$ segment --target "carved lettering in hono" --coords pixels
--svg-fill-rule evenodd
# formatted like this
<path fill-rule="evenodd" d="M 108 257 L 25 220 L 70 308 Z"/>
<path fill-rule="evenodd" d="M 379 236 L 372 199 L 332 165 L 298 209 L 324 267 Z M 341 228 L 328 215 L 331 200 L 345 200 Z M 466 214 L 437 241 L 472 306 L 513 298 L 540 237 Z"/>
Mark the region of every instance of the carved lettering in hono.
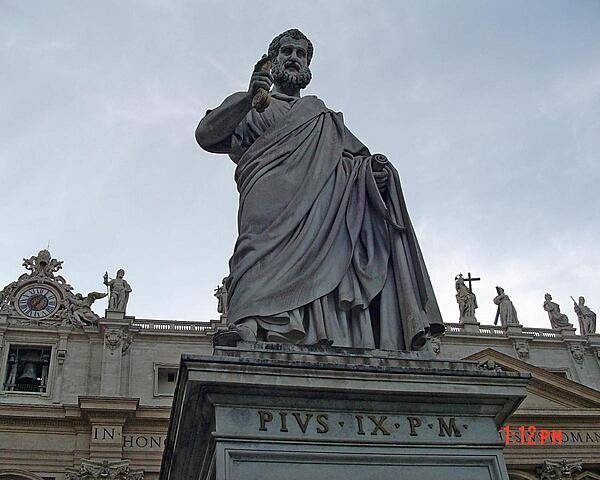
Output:
<path fill-rule="evenodd" d="M 378 418 L 369 415 L 368 418 L 372 421 L 375 426 L 372 432 L 371 431 L 371 435 L 377 435 L 379 431 L 385 436 L 390 435 L 390 432 L 385 428 L 384 423 L 387 418 L 387 416 L 381 416 Z"/>
<path fill-rule="evenodd" d="M 273 420 L 273 416 L 271 412 L 267 411 L 258 411 L 260 427 L 259 425 L 259 431 L 267 431 L 267 429 L 266 424 L 272 421 Z"/>
<path fill-rule="evenodd" d="M 115 427 L 94 427 L 93 436 L 93 440 L 114 440 L 115 436 Z"/>
<path fill-rule="evenodd" d="M 407 417 L 410 429 L 410 436 L 418 436 L 416 429 L 422 425 L 422 420 L 418 417 Z"/>
<path fill-rule="evenodd" d="M 303 421 L 300 416 L 301 414 L 294 412 L 292 414 L 296 421 L 303 434 L 306 433 L 307 428 L 311 419 L 313 416 L 313 414 L 306 413 L 305 415 L 305 419 Z"/>
<path fill-rule="evenodd" d="M 135 445 L 139 448 L 146 448 L 148 445 L 148 438 L 147 438 L 143 436 L 139 436 L 135 438 Z"/>
<path fill-rule="evenodd" d="M 279 412 L 280 418 L 280 423 L 281 427 L 280 428 L 280 432 L 287 432 L 289 431 L 287 427 L 287 412 Z"/>
<path fill-rule="evenodd" d="M 163 448 L 166 437 L 162 436 L 133 434 L 123 435 L 123 448 L 136 449 L 142 449 Z"/>
<path fill-rule="evenodd" d="M 357 434 L 361 435 L 365 435 L 365 433 L 363 423 L 363 418 L 365 418 L 361 415 L 355 415 L 355 417 L 357 421 Z"/>
<path fill-rule="evenodd" d="M 449 418 L 449 423 L 446 423 L 443 417 L 437 417 L 439 426 L 439 431 L 438 436 L 442 437 L 445 436 L 450 436 L 461 437 L 462 435 L 456 425 L 456 421 L 454 417 Z"/>
<path fill-rule="evenodd" d="M 322 433 L 320 434 L 327 433 L 329 430 L 328 419 L 328 415 L 326 414 L 318 414 L 316 418 L 317 422 L 317 423 L 321 426 L 317 428 L 317 433 Z"/>

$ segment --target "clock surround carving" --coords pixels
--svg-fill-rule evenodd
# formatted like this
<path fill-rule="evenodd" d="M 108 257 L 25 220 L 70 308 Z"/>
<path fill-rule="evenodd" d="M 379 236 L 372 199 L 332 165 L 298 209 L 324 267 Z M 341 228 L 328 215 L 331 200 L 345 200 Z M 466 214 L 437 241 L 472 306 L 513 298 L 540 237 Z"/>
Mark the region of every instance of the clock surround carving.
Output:
<path fill-rule="evenodd" d="M 0 292 L 0 315 L 7 315 L 9 323 L 27 326 L 36 325 L 50 326 L 73 325 L 77 327 L 82 327 L 86 325 L 96 325 L 99 318 L 91 309 L 91 305 L 95 300 L 105 297 L 107 293 L 91 292 L 85 297 L 81 294 L 73 292 L 73 288 L 62 275 L 56 274 L 62 267 L 63 262 L 53 258 L 49 251 L 44 249 L 36 255 L 23 259 L 23 266 L 28 272 L 23 274 L 16 280 L 5 286 Z"/>

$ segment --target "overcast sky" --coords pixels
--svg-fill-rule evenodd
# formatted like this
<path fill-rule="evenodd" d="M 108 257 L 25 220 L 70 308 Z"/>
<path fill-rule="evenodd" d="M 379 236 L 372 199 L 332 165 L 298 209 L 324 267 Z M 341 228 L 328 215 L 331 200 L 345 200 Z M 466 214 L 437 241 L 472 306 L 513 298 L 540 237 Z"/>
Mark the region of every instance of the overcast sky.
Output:
<path fill-rule="evenodd" d="M 469 272 L 483 279 L 474 286 L 479 302 L 477 317 L 483 323 L 493 323 L 495 286 L 503 286 L 515 304 L 523 325 L 550 327 L 541 303 L 548 291 L 576 324 L 570 296 L 584 295 L 593 309 L 600 312 L 600 1 L 325 1 L 321 2 L 139 1 L 0 1 L 0 288 L 22 274 L 21 261 L 49 245 L 53 256 L 64 261 L 63 275 L 79 291 L 103 290 L 102 275 L 123 266 L 133 291 L 127 312 L 137 317 L 203 320 L 217 317 L 213 288 L 226 274 L 236 235 L 237 193 L 233 179 L 234 164 L 226 157 L 203 152 L 194 141 L 194 130 L 203 113 L 234 91 L 246 90 L 253 66 L 275 35 L 292 26 L 302 29 L 314 42 L 313 81 L 304 93 L 319 95 L 331 109 L 343 111 L 347 126 L 374 152 L 385 153 L 400 173 L 410 211 L 446 323 L 458 321 L 453 276 Z M 107 302 L 101 299 L 94 308 L 101 313 Z"/>

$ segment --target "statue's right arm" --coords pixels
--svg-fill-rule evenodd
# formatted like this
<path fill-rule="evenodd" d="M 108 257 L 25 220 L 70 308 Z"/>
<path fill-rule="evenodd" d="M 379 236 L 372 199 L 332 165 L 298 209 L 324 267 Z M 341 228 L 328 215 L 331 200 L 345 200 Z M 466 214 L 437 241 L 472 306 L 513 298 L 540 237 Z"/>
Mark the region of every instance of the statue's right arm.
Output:
<path fill-rule="evenodd" d="M 252 108 L 252 100 L 255 94 L 261 89 L 269 91 L 273 82 L 273 78 L 270 72 L 254 71 L 251 76 L 248 92 L 236 92 L 225 99 L 219 107 L 208 112 L 200 122 L 195 133 L 196 140 L 203 149 L 215 153 L 229 153 L 231 146 L 231 137 L 238 125 Z"/>
<path fill-rule="evenodd" d="M 252 107 L 252 99 L 247 92 L 236 92 L 225 99 L 221 105 L 213 110 L 209 111 L 206 116 L 202 119 L 196 129 L 195 136 L 198 144 L 205 150 L 215 153 L 227 153 L 231 146 L 231 137 L 239 123 L 243 120 Z"/>

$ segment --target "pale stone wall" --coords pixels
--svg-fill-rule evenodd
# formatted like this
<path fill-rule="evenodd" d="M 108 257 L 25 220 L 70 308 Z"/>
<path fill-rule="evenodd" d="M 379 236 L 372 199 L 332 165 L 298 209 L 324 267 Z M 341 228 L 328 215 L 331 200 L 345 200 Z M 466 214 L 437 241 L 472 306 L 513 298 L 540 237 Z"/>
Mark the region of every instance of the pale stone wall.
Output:
<path fill-rule="evenodd" d="M 158 393 L 156 382 L 157 368 L 177 368 L 182 353 L 208 354 L 212 352 L 212 335 L 219 322 L 192 323 L 171 321 L 143 320 L 112 314 L 100 319 L 98 327 L 26 325 L 5 316 L 0 316 L 0 378 L 4 383 L 7 352 L 11 344 L 38 344 L 51 346 L 53 351 L 48 392 L 44 394 L 29 394 L 1 391 L 0 396 L 0 479 L 2 471 L 15 470 L 27 471 L 38 476 L 63 480 L 66 467 L 77 467 L 82 459 L 130 460 L 132 468 L 144 470 L 146 479 L 157 479 L 169 420 L 172 395 Z M 509 330 L 487 325 L 448 324 L 448 333 L 442 339 L 438 356 L 442 358 L 461 359 L 489 349 L 535 366 L 566 373 L 566 378 L 600 391 L 599 336 L 582 337 L 550 330 L 515 327 Z M 524 405 L 542 409 L 544 403 L 539 398 L 528 399 Z M 517 464 L 531 462 L 541 463 L 541 457 L 523 459 L 516 454 Z M 590 415 L 582 410 L 574 410 L 575 417 L 568 421 L 576 429 L 578 415 Z M 107 336 L 107 330 L 123 333 L 123 338 L 112 339 Z M 600 444 L 585 444 L 578 449 L 600 448 Z M 527 345 L 519 354 L 516 348 L 519 343 Z"/>
<path fill-rule="evenodd" d="M 447 324 L 447 334 L 442 338 L 439 356 L 457 359 L 466 357 L 486 348 L 492 348 L 500 352 L 553 372 L 565 372 L 567 378 L 600 391 L 600 335 L 592 335 L 585 337 L 574 335 L 572 331 L 561 331 L 514 326 L 507 329 L 491 325 Z M 527 345 L 520 356 L 516 349 L 519 343 Z"/>
<path fill-rule="evenodd" d="M 102 319 L 97 327 L 76 328 L 72 326 L 28 325 L 20 319 L 11 318 L 0 315 L 0 380 L 0 479 L 3 472 L 25 471 L 34 475 L 62 480 L 67 467 L 77 467 L 82 459 L 130 460 L 132 468 L 145 470 L 145 479 L 157 479 L 173 395 L 158 394 L 155 381 L 158 366 L 177 368 L 182 353 L 210 354 L 212 350 L 212 332 L 217 322 L 191 323 L 167 321 L 137 321 L 132 317 Z M 23 345 L 49 345 L 52 349 L 47 392 L 43 393 L 4 392 L 8 351 L 11 345 Z M 122 340 L 113 351 L 106 339 L 106 330 L 117 325 L 132 342 Z M 111 395 L 101 395 L 107 388 L 115 390 Z"/>

